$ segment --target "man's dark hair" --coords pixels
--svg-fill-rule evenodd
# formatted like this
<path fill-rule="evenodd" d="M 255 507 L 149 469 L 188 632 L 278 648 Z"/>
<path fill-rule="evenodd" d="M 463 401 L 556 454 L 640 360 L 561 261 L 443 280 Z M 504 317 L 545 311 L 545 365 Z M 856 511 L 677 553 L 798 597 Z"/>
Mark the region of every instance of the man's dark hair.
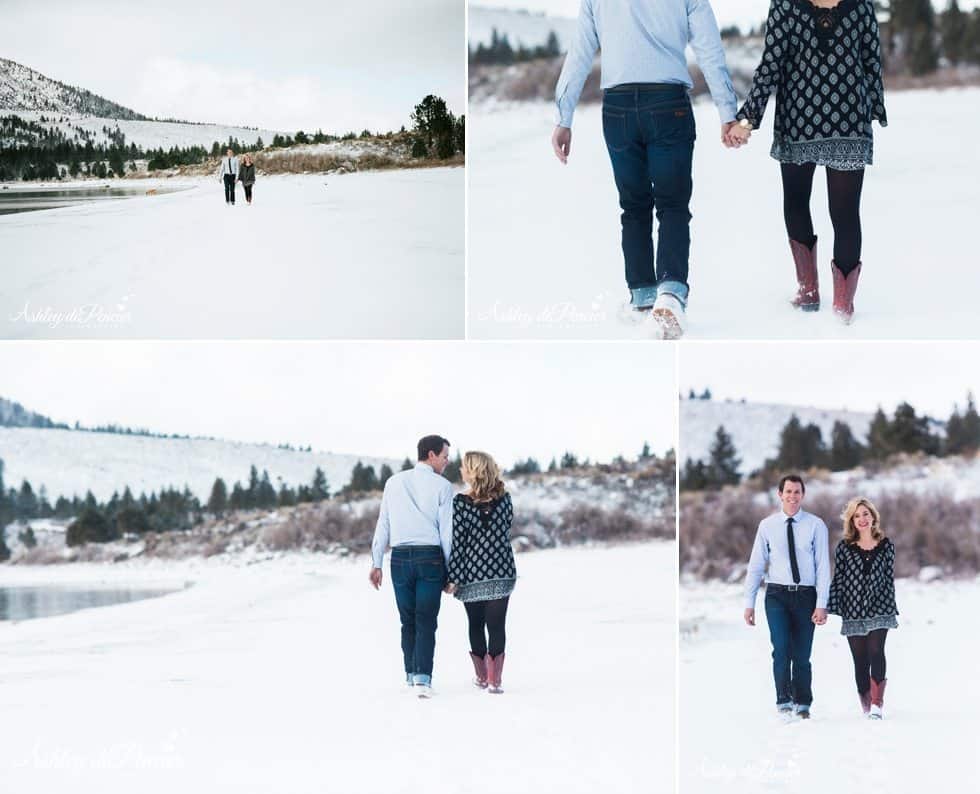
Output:
<path fill-rule="evenodd" d="M 423 462 L 427 460 L 429 452 L 439 455 L 442 451 L 443 447 L 451 443 L 447 439 L 438 435 L 429 435 L 420 439 L 417 446 L 418 452 L 418 460 Z"/>
<path fill-rule="evenodd" d="M 794 482 L 799 484 L 803 493 L 805 494 L 806 488 L 802 477 L 796 474 L 790 474 L 782 477 L 779 481 L 778 492 L 782 493 L 787 482 Z"/>

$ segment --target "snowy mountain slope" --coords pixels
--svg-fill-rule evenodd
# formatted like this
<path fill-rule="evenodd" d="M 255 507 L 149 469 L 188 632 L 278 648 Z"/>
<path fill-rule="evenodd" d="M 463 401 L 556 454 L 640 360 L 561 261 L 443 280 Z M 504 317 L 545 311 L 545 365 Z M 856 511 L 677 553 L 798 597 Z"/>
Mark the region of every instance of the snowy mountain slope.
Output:
<path fill-rule="evenodd" d="M 88 91 L 53 80 L 30 68 L 0 57 L 0 110 L 33 111 L 101 116 L 105 118 L 135 120 L 146 120 L 145 116 Z"/>
<path fill-rule="evenodd" d="M 775 456 L 778 450 L 780 432 L 794 413 L 803 424 L 815 424 L 820 428 L 825 443 L 829 443 L 832 427 L 837 420 L 849 425 L 856 438 L 865 439 L 873 414 L 802 406 L 690 399 L 680 401 L 680 460 L 706 460 L 717 429 L 722 424 L 731 436 L 742 463 L 740 470 L 743 475 L 760 468 L 766 459 Z"/>
<path fill-rule="evenodd" d="M 0 111 L 0 115 L 17 115 L 25 120 L 41 124 L 49 129 L 59 129 L 71 140 L 75 134 L 75 128 L 81 128 L 95 135 L 95 143 L 109 144 L 108 138 L 103 132 L 104 126 L 114 131 L 117 127 L 125 136 L 126 144 L 135 144 L 143 149 L 199 146 L 209 149 L 215 141 L 225 144 L 232 137 L 243 143 L 253 144 L 260 136 L 265 144 L 271 143 L 277 131 L 213 124 L 201 124 L 114 118 L 74 113 L 53 113 L 42 111 L 29 110 L 10 113 Z"/>
<path fill-rule="evenodd" d="M 474 48 L 479 44 L 490 45 L 494 28 L 500 36 L 506 35 L 512 47 L 517 48 L 522 45 L 528 48 L 544 45 L 550 33 L 554 32 L 558 37 L 562 51 L 566 50 L 575 30 L 576 20 L 570 17 L 549 16 L 543 13 L 533 13 L 523 10 L 517 10 L 476 5 L 470 5 L 468 13 L 468 37 L 470 47 Z"/>
<path fill-rule="evenodd" d="M 26 409 L 19 403 L 0 397 L 0 427 L 51 427 L 55 423 L 49 418 Z"/>
<path fill-rule="evenodd" d="M 294 487 L 310 482 L 318 465 L 325 472 L 331 491 L 337 491 L 349 481 L 351 469 L 358 460 L 378 468 L 385 462 L 397 471 L 400 460 L 324 452 L 305 452 L 281 449 L 273 446 L 220 440 L 163 438 L 67 430 L 0 427 L 0 457 L 5 463 L 4 478 L 9 487 L 18 487 L 23 479 L 29 480 L 36 494 L 43 485 L 52 504 L 58 496 L 84 495 L 90 489 L 98 500 L 106 500 L 129 485 L 135 496 L 169 486 L 181 488 L 186 484 L 199 499 L 206 501 L 216 477 L 224 477 L 229 489 L 235 480 L 247 482 L 250 466 L 254 464 L 260 473 L 266 468 L 274 485 L 279 478 Z"/>

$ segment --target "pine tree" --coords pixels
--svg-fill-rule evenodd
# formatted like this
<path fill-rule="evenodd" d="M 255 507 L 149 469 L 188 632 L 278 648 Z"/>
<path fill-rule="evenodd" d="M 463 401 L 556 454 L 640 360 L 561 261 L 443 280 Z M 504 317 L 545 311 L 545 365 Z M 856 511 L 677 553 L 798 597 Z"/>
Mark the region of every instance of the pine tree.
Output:
<path fill-rule="evenodd" d="M 267 470 L 263 470 L 262 476 L 259 483 L 256 499 L 256 507 L 265 508 L 276 507 L 278 500 L 278 496 L 276 490 L 271 483 Z"/>
<path fill-rule="evenodd" d="M 281 482 L 278 497 L 278 506 L 285 507 L 294 506 L 297 502 L 297 493 L 290 488 L 285 482 Z"/>
<path fill-rule="evenodd" d="M 524 475 L 540 473 L 540 466 L 536 460 L 532 457 L 528 457 L 525 461 L 516 461 L 511 470 L 511 474 L 518 475 Z"/>
<path fill-rule="evenodd" d="M 318 502 L 328 499 L 330 495 L 328 482 L 325 474 L 321 468 L 317 467 L 312 481 L 311 494 L 311 501 Z"/>
<path fill-rule="evenodd" d="M 916 415 L 915 409 L 908 402 L 903 402 L 896 409 L 893 420 L 890 424 L 890 438 L 894 446 L 895 451 L 908 453 L 923 452 L 929 455 L 936 455 L 939 450 L 939 439 L 930 432 L 928 417 Z"/>
<path fill-rule="evenodd" d="M 32 527 L 27 526 L 26 529 L 19 533 L 18 536 L 19 541 L 28 549 L 35 548 L 37 545 L 37 539 Z"/>
<path fill-rule="evenodd" d="M 640 459 L 646 459 L 652 456 L 651 450 L 650 446 L 648 442 L 644 442 L 640 455 Z"/>
<path fill-rule="evenodd" d="M 980 448 L 980 415 L 978 415 L 973 395 L 968 393 L 967 408 L 965 414 L 961 415 L 956 406 L 946 424 L 946 431 L 945 452 L 950 455 L 973 454 Z"/>
<path fill-rule="evenodd" d="M 24 480 L 17 496 L 16 509 L 18 517 L 25 519 L 34 518 L 38 517 L 39 509 L 38 501 L 29 482 Z"/>
<path fill-rule="evenodd" d="M 694 461 L 690 458 L 688 458 L 682 471 L 680 479 L 680 489 L 686 491 L 698 491 L 706 489 L 708 485 L 708 477 L 706 468 L 702 460 Z"/>
<path fill-rule="evenodd" d="M 890 424 L 882 408 L 879 406 L 869 426 L 867 452 L 869 457 L 876 460 L 883 460 L 896 451 L 891 439 Z"/>
<path fill-rule="evenodd" d="M 456 457 L 448 463 L 446 467 L 441 475 L 451 482 L 457 484 L 462 482 L 462 477 L 461 473 L 462 465 L 461 457 L 458 451 Z"/>
<path fill-rule="evenodd" d="M 67 546 L 74 546 L 83 545 L 89 542 L 101 543 L 117 539 L 107 518 L 97 507 L 88 506 L 82 513 L 67 529 L 65 541 Z"/>
<path fill-rule="evenodd" d="M 387 464 L 382 464 L 379 474 L 379 488 L 383 490 L 386 483 L 394 473 L 390 466 Z"/>
<path fill-rule="evenodd" d="M 228 495 L 226 485 L 222 478 L 218 477 L 214 482 L 207 505 L 207 509 L 212 513 L 220 517 L 228 507 Z"/>
<path fill-rule="evenodd" d="M 579 467 L 579 462 L 576 456 L 571 451 L 566 451 L 561 458 L 560 467 L 562 469 L 574 469 Z"/>
<path fill-rule="evenodd" d="M 864 452 L 864 448 L 854 436 L 849 425 L 840 421 L 835 421 L 831 434 L 830 467 L 832 471 L 845 471 L 855 468 L 860 465 Z"/>
<path fill-rule="evenodd" d="M 414 465 L 410 458 L 406 457 L 402 463 L 400 471 L 405 471 L 413 469 Z"/>
<path fill-rule="evenodd" d="M 715 436 L 709 451 L 709 459 L 706 469 L 707 484 L 713 486 L 720 486 L 728 484 L 737 485 L 741 478 L 738 470 L 741 464 L 741 460 L 737 456 L 735 447 L 732 438 L 721 424 L 716 431 Z"/>

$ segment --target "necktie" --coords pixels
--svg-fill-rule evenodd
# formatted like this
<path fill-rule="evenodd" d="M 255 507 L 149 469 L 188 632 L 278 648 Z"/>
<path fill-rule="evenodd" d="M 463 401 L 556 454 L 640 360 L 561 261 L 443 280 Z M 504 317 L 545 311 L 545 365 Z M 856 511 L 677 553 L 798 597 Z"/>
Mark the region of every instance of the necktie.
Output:
<path fill-rule="evenodd" d="M 791 570 L 794 584 L 799 584 L 800 578 L 794 539 L 793 530 L 794 519 L 791 517 L 786 520 L 787 530 L 787 538 Z"/>

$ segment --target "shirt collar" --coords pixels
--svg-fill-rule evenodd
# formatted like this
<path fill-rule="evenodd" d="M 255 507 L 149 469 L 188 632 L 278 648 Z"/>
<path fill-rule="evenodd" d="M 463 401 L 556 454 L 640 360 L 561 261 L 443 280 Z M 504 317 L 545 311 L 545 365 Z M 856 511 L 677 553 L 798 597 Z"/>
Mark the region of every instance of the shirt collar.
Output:
<path fill-rule="evenodd" d="M 804 513 L 803 508 L 799 508 L 796 514 L 791 516 L 786 513 L 782 508 L 780 512 L 784 524 L 791 517 L 797 524 Z"/>
<path fill-rule="evenodd" d="M 434 469 L 428 464 L 424 462 L 418 461 L 420 462 L 416 462 L 415 467 L 417 469 L 424 469 L 430 471 L 434 473 Z"/>

